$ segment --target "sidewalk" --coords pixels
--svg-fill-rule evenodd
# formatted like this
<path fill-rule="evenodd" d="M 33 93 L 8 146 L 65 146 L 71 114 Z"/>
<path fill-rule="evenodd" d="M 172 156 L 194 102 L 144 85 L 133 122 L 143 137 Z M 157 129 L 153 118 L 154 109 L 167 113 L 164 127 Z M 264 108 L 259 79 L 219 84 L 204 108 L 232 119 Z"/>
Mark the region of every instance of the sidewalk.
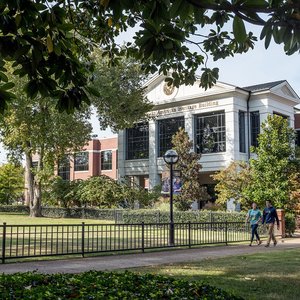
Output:
<path fill-rule="evenodd" d="M 224 246 L 208 246 L 201 248 L 184 249 L 155 252 L 115 255 L 81 258 L 41 261 L 37 261 L 14 263 L 0 264 L 0 273 L 11 273 L 33 271 L 37 271 L 43 273 L 78 273 L 91 270 L 100 270 L 98 271 L 121 269 L 128 269 L 136 267 L 140 267 L 156 265 L 169 264 L 181 262 L 195 261 L 230 256 L 247 254 L 265 252 L 270 252 L 278 250 L 300 248 L 300 238 L 293 238 L 289 239 L 279 240 L 277 247 L 270 246 L 269 248 L 265 248 L 263 243 L 261 246 L 236 245 Z"/>

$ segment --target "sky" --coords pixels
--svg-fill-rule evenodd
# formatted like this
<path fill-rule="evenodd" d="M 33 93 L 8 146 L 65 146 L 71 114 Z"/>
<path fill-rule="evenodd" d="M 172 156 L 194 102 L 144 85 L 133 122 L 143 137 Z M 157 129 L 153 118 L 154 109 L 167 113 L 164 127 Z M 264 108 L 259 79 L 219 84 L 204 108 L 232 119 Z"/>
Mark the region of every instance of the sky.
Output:
<path fill-rule="evenodd" d="M 300 73 L 299 69 L 300 61 L 300 57 L 298 53 L 288 56 L 283 52 L 283 45 L 278 45 L 272 42 L 267 50 L 264 47 L 264 43 L 261 41 L 256 42 L 254 50 L 249 50 L 247 53 L 241 54 L 215 62 L 210 61 L 209 67 L 217 67 L 220 69 L 219 74 L 219 81 L 240 87 L 281 80 L 287 80 L 296 93 L 300 96 Z M 94 115 L 92 119 L 93 129 L 94 127 L 93 133 L 98 135 L 99 138 L 112 136 L 113 134 L 109 129 L 105 131 L 100 131 L 97 119 Z M 6 157 L 5 152 L 0 145 L 0 164 L 6 162 Z M 256 36 L 259 36 L 260 29 L 250 27 Z M 128 36 L 125 35 L 124 40 L 128 40 Z"/>

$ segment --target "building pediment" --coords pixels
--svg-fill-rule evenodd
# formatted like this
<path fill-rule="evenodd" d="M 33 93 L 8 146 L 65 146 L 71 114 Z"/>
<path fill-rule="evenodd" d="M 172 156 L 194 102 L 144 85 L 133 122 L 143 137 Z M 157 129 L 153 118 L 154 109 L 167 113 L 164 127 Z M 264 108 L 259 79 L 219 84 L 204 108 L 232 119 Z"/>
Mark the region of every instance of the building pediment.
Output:
<path fill-rule="evenodd" d="M 221 82 L 217 82 L 212 88 L 206 90 L 200 86 L 200 80 L 198 80 L 192 85 L 182 85 L 178 88 L 174 86 L 169 86 L 165 80 L 167 76 L 161 75 L 157 75 L 152 77 L 149 81 L 145 83 L 146 91 L 146 95 L 149 101 L 150 101 L 155 105 L 160 105 L 167 104 L 173 102 L 177 102 L 195 98 L 199 98 L 200 102 L 202 98 L 213 95 L 226 93 L 235 91 L 236 87 L 232 85 L 226 84 Z"/>
<path fill-rule="evenodd" d="M 300 103 L 300 98 L 286 80 L 284 82 L 270 89 L 271 92 L 277 95 L 287 99 L 293 101 L 297 104 Z"/>

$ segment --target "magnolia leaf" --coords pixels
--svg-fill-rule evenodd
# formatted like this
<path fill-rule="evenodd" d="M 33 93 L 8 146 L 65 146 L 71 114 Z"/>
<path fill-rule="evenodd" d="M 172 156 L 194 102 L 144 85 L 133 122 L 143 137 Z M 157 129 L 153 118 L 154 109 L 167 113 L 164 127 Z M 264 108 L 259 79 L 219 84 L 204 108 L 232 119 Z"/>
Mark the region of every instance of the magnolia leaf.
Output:
<path fill-rule="evenodd" d="M 237 42 L 242 43 L 246 41 L 247 35 L 244 23 L 242 19 L 237 16 L 235 16 L 233 22 L 233 30 L 234 36 Z"/>
<path fill-rule="evenodd" d="M 52 39 L 50 35 L 47 35 L 47 48 L 49 53 L 52 53 L 54 49 L 53 44 L 53 43 Z"/>

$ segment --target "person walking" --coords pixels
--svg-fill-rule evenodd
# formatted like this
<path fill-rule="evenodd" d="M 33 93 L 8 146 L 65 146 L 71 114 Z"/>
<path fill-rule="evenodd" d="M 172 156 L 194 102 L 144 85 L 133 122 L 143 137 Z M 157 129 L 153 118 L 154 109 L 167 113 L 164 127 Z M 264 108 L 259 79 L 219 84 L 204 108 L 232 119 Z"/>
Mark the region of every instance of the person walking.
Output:
<path fill-rule="evenodd" d="M 262 216 L 261 212 L 257 207 L 257 205 L 254 201 L 252 204 L 252 209 L 249 210 L 247 214 L 246 222 L 249 222 L 250 220 L 251 230 L 251 240 L 249 246 L 253 246 L 252 245 L 254 238 L 255 235 L 257 243 L 259 245 L 262 243 L 260 239 L 259 235 L 257 231 L 258 227 L 258 222 L 261 220 Z"/>
<path fill-rule="evenodd" d="M 272 201 L 268 200 L 266 202 L 266 207 L 263 212 L 263 215 L 262 224 L 266 223 L 265 224 L 267 225 L 268 235 L 267 243 L 265 246 L 265 247 L 269 247 L 271 240 L 273 241 L 275 247 L 277 245 L 277 241 L 274 234 L 274 230 L 275 220 L 277 224 L 277 228 L 279 231 L 279 221 L 278 216 L 276 210 L 272 205 Z"/>

